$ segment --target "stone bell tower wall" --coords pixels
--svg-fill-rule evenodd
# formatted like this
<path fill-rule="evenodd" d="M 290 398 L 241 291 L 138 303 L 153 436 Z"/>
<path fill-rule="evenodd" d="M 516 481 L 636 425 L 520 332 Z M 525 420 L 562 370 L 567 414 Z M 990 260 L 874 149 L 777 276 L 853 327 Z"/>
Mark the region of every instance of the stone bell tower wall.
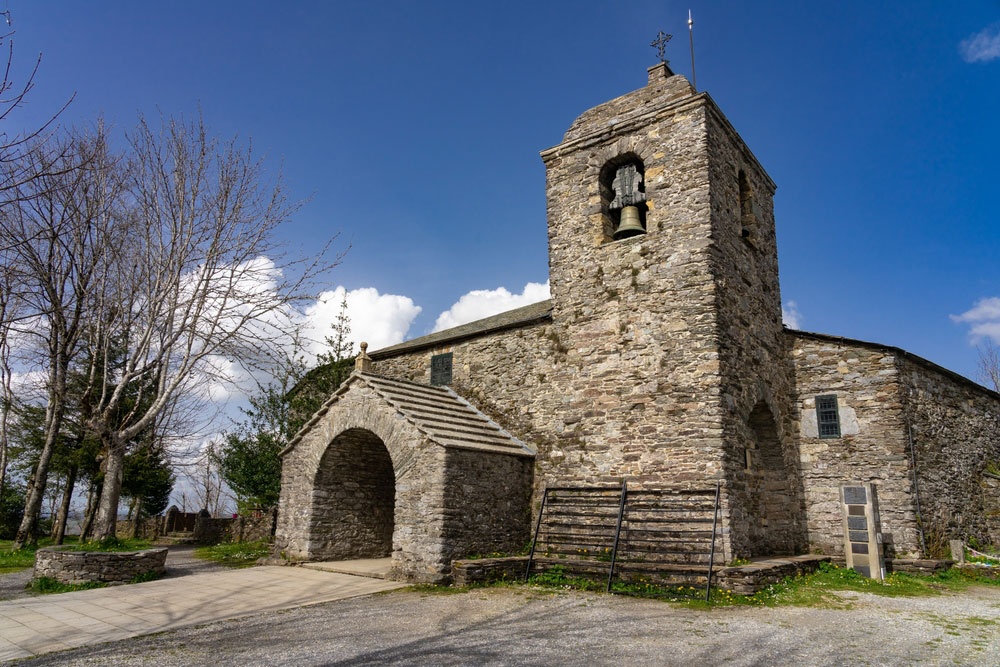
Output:
<path fill-rule="evenodd" d="M 713 273 L 708 127 L 710 99 L 694 92 L 687 80 L 661 65 L 651 68 L 648 86 L 584 112 L 573 124 L 560 145 L 541 153 L 547 169 L 550 281 L 553 306 L 553 328 L 567 351 L 558 375 L 565 415 L 565 448 L 579 452 L 551 470 L 559 479 L 628 478 L 634 483 L 703 483 L 722 477 L 723 421 L 720 386 L 718 298 Z M 635 162 L 644 171 L 646 234 L 614 241 L 607 216 L 606 172 L 624 162 Z"/>
<path fill-rule="evenodd" d="M 708 134 L 712 228 L 712 272 L 716 279 L 720 354 L 720 367 L 726 471 L 734 524 L 749 529 L 733 543 L 738 553 L 795 553 L 806 549 L 803 498 L 793 405 L 794 371 L 789 358 L 782 320 L 773 201 L 774 183 L 714 103 L 708 114 Z"/>

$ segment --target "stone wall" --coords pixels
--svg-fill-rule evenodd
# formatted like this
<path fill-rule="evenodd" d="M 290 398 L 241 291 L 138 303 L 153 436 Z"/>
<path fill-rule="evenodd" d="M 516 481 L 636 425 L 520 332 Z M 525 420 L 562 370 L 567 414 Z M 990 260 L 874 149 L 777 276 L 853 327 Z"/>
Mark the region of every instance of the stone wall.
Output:
<path fill-rule="evenodd" d="M 788 332 L 796 371 L 798 425 L 810 544 L 829 554 L 843 555 L 838 487 L 851 482 L 876 483 L 887 558 L 941 557 L 947 554 L 947 539 L 993 541 L 999 532 L 989 476 L 984 473 L 989 462 L 1000 462 L 1000 396 L 968 380 L 896 348 L 820 335 Z M 841 431 L 840 438 L 819 438 L 815 397 L 832 393 L 837 397 Z"/>
<path fill-rule="evenodd" d="M 434 442 L 369 385 L 362 375 L 355 375 L 341 390 L 336 401 L 326 407 L 312 427 L 283 454 L 282 496 L 273 555 L 295 560 L 374 558 L 392 555 L 391 577 L 412 581 L 442 583 L 450 580 L 452 559 L 472 554 L 520 548 L 528 540 L 532 458 L 519 449 L 510 454 L 483 449 L 470 450 Z"/>
<path fill-rule="evenodd" d="M 444 497 L 445 533 L 455 538 L 449 541 L 444 555 L 449 561 L 470 556 L 498 552 L 517 552 L 529 542 L 531 521 L 530 504 L 534 459 L 449 448 L 446 457 L 446 474 L 447 484 Z"/>
<path fill-rule="evenodd" d="M 583 113 L 557 146 L 546 151 L 552 321 L 384 357 L 375 352 L 375 372 L 427 383 L 432 354 L 453 353 L 453 388 L 504 427 L 538 449 L 535 506 L 544 483 L 614 484 L 626 476 L 636 487 L 688 482 L 709 485 L 726 476 L 730 482 L 723 504 L 724 534 L 741 533 L 728 550 L 744 556 L 756 550 L 794 551 L 805 546 L 801 485 L 794 482 L 797 457 L 791 412 L 792 372 L 784 354 L 771 198 L 774 186 L 707 95 L 695 93 L 686 80 L 659 66 L 651 69 L 647 86 Z M 602 173 L 624 157 L 641 161 L 645 175 L 646 234 L 616 241 L 610 238 Z M 755 473 L 756 495 L 770 498 L 771 521 L 750 515 L 744 451 L 759 448 L 749 415 L 762 404 L 774 422 L 775 456 L 752 458 L 757 463 L 770 462 L 774 470 Z M 756 190 L 758 222 L 751 240 L 741 234 L 740 172 Z M 769 531 L 776 545 L 763 544 Z"/>
<path fill-rule="evenodd" d="M 138 576 L 151 572 L 161 574 L 165 571 L 165 562 L 168 550 L 164 548 L 127 552 L 94 552 L 72 551 L 70 547 L 47 547 L 39 549 L 36 553 L 34 572 L 34 578 L 49 577 L 65 584 L 77 584 L 89 582 L 122 583 L 129 582 Z"/>
<path fill-rule="evenodd" d="M 905 416 L 913 442 L 917 475 L 917 495 L 928 556 L 938 558 L 948 556 L 948 539 L 973 540 L 985 543 L 996 539 L 999 519 L 995 516 L 996 492 L 986 471 L 987 464 L 1000 465 L 1000 395 L 959 376 L 909 355 L 900 358 L 900 374 L 903 385 Z"/>
<path fill-rule="evenodd" d="M 116 537 L 123 539 L 135 537 L 141 539 L 153 541 L 157 539 L 165 532 L 164 529 L 165 516 L 155 516 L 140 519 L 133 535 L 133 520 L 123 519 L 116 520 L 115 533 Z"/>
<path fill-rule="evenodd" d="M 793 370 L 787 356 L 782 322 L 773 200 L 775 185 L 716 106 L 707 106 L 707 136 L 713 242 L 710 246 L 718 317 L 719 356 L 725 465 L 727 479 L 728 521 L 733 528 L 733 550 L 739 557 L 802 553 L 806 547 L 802 481 L 798 473 L 798 452 L 792 412 Z"/>
<path fill-rule="evenodd" d="M 810 548 L 843 558 L 844 545 L 839 487 L 849 483 L 874 483 L 877 488 L 887 557 L 920 555 L 921 546 L 913 494 L 913 486 L 897 356 L 891 349 L 833 337 L 788 332 L 792 359 L 795 365 L 797 398 L 795 407 Z M 842 435 L 835 438 L 820 438 L 817 423 L 815 397 L 828 394 L 836 394 Z"/>

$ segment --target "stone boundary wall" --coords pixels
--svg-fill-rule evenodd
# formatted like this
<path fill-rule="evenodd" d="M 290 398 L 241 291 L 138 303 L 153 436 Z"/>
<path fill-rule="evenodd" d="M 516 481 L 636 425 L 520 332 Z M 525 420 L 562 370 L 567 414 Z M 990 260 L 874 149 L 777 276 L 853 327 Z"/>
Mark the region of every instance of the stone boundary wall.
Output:
<path fill-rule="evenodd" d="M 193 536 L 195 541 L 206 544 L 212 544 L 222 542 L 244 542 L 271 541 L 274 536 L 277 508 L 273 508 L 269 510 L 258 511 L 248 515 L 241 515 L 230 518 L 215 518 L 198 516 L 194 520 Z M 141 519 L 136 534 L 136 538 L 154 541 L 167 534 L 168 516 L 158 516 Z M 132 538 L 132 520 L 120 520 L 116 524 L 116 536 L 121 539 Z"/>
<path fill-rule="evenodd" d="M 151 572 L 162 574 L 165 570 L 165 564 L 168 548 L 160 548 L 127 552 L 93 552 L 73 551 L 65 547 L 47 547 L 38 550 L 35 555 L 34 578 L 50 577 L 64 584 L 77 584 L 89 582 L 127 583 L 139 575 Z"/>
<path fill-rule="evenodd" d="M 146 540 L 154 541 L 164 534 L 164 516 L 154 516 L 140 520 L 136 532 L 135 537 Z M 131 538 L 133 520 L 124 519 L 126 520 L 119 519 L 116 523 L 115 532 L 117 538 L 124 539 Z"/>

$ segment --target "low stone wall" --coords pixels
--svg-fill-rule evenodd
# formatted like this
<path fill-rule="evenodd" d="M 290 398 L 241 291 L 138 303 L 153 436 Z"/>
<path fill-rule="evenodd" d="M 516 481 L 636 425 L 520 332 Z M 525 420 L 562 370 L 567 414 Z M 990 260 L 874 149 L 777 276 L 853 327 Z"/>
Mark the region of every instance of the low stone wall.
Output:
<path fill-rule="evenodd" d="M 936 559 L 900 559 L 886 559 L 886 569 L 888 573 L 897 572 L 902 572 L 925 575 L 930 575 L 950 569 L 954 565 L 954 561 L 950 560 Z"/>
<path fill-rule="evenodd" d="M 466 586 L 491 583 L 499 581 L 519 581 L 523 578 L 528 559 L 527 555 L 526 556 L 506 557 L 467 560 L 455 560 L 452 565 L 452 574 L 454 586 Z"/>
<path fill-rule="evenodd" d="M 50 577 L 64 584 L 76 584 L 94 581 L 109 583 L 124 583 L 130 581 L 139 575 L 151 572 L 162 574 L 165 570 L 165 564 L 168 548 L 160 548 L 126 552 L 93 552 L 73 551 L 65 547 L 45 547 L 36 552 L 34 571 L 34 578 Z"/>
<path fill-rule="evenodd" d="M 138 527 L 137 525 L 133 536 L 133 521 L 126 519 L 119 519 L 116 523 L 115 533 L 117 538 L 126 539 L 133 537 L 146 540 L 154 541 L 164 534 L 164 516 L 154 516 L 139 520 Z"/>
<path fill-rule="evenodd" d="M 786 578 L 812 573 L 818 569 L 821 563 L 831 561 L 830 556 L 816 555 L 805 555 L 788 558 L 780 558 L 765 560 L 759 560 L 747 565 L 726 567 L 717 576 L 714 583 L 715 588 L 728 590 L 741 595 L 752 595 L 769 585 L 777 583 Z"/>

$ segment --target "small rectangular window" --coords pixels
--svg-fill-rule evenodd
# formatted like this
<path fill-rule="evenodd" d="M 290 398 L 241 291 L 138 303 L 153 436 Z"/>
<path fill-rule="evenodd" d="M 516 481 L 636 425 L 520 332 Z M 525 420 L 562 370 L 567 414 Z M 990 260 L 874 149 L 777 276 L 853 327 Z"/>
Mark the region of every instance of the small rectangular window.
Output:
<path fill-rule="evenodd" d="M 841 435 L 839 420 L 839 415 L 837 399 L 835 395 L 824 395 L 816 397 L 816 406 L 818 429 L 820 438 L 835 438 Z"/>
<path fill-rule="evenodd" d="M 436 386 L 449 385 L 452 381 L 452 371 L 453 353 L 450 352 L 431 356 L 431 375 L 430 384 Z"/>

